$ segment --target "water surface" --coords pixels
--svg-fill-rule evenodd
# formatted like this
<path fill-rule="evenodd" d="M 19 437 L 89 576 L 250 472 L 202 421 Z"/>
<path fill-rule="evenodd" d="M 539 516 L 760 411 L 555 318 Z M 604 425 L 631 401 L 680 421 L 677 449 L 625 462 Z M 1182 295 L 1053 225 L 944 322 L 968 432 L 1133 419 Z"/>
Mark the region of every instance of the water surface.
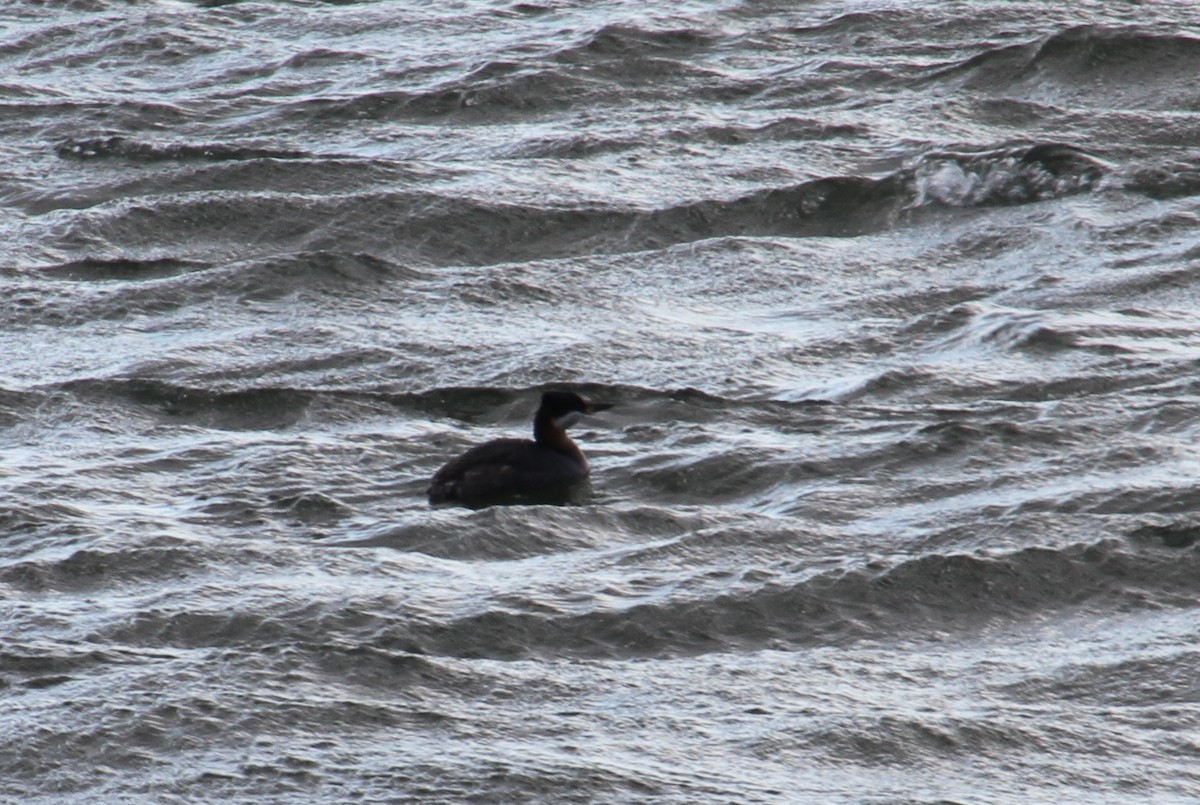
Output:
<path fill-rule="evenodd" d="M 1192 802 L 1200 797 L 1197 504 L 1200 338 L 1199 12 L 1190 4 L 791 2 L 634 3 L 78 2 L 10 6 L 0 13 L 0 355 L 0 694 L 0 797 L 25 802 Z M 542 390 L 565 387 L 617 405 L 574 431 L 594 467 L 590 490 L 576 505 L 430 509 L 423 489 L 442 462 L 483 439 L 524 434 Z"/>

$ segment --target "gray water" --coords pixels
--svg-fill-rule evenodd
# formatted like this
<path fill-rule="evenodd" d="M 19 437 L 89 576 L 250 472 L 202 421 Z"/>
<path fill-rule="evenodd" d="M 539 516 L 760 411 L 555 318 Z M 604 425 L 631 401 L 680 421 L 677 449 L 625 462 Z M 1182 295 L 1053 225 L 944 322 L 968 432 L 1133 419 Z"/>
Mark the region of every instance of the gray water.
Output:
<path fill-rule="evenodd" d="M 0 20 L 0 699 L 0 800 L 30 803 L 146 802 L 1183 803 L 1200 800 L 1200 492 L 1200 84 L 1200 8 L 1190 3 L 902 2 L 131 2 L 6 3 Z M 592 482 L 570 506 L 428 507 L 427 478 L 450 457 L 488 438 L 525 435 L 540 393 L 568 387 L 616 406 L 573 431 L 592 463 Z"/>

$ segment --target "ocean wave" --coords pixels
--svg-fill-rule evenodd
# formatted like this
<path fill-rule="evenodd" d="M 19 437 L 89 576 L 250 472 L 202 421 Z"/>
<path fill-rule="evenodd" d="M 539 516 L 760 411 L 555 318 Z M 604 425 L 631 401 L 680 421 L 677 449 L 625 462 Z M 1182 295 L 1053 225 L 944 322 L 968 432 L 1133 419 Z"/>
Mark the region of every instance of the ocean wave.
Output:
<path fill-rule="evenodd" d="M 442 64 L 440 73 L 455 71 L 459 74 L 430 83 L 343 97 L 318 97 L 289 104 L 280 112 L 286 117 L 368 120 L 410 119 L 420 121 L 432 118 L 497 119 L 544 114 L 574 108 L 660 96 L 664 83 L 673 82 L 676 91 L 709 98 L 750 94 L 763 88 L 757 80 L 741 80 L 695 63 L 697 54 L 711 47 L 715 38 L 700 29 L 658 29 L 611 23 L 592 31 L 581 31 L 567 44 L 528 42 L 508 53 L 469 64 Z M 411 83 L 427 78 L 426 72 L 398 77 Z"/>
<path fill-rule="evenodd" d="M 364 93 L 344 98 L 313 98 L 299 101 L 277 113 L 283 118 L 315 119 L 320 121 L 341 120 L 379 120 L 440 118 L 455 114 L 494 118 L 503 115 L 542 113 L 567 108 L 571 103 L 594 98 L 596 83 L 593 79 L 570 75 L 556 69 L 541 69 L 508 62 L 495 62 L 478 69 L 465 77 L 422 90 L 387 90 Z"/>
<path fill-rule="evenodd" d="M 1116 355 L 1153 354 L 1181 359 L 1196 354 L 1195 320 L 1190 315 L 1132 309 L 1116 310 L 1077 310 L 1068 312 L 1009 308 L 977 303 L 969 303 L 948 314 L 962 320 L 958 327 L 925 347 L 928 352 L 948 356 L 967 350 L 992 349 L 1001 352 L 1088 352 L 1107 356 Z"/>
<path fill-rule="evenodd" d="M 953 207 L 969 207 L 1020 204 L 1067 196 L 1094 189 L 1113 168 L 1104 161 L 1074 146 L 1048 143 L 975 151 L 936 151 L 922 154 L 909 168 L 912 199 L 909 206 L 918 207 L 936 204 Z"/>
<path fill-rule="evenodd" d="M 18 419 L 23 410 L 44 405 L 46 395 L 65 394 L 93 405 L 103 401 L 155 411 L 179 422 L 209 422 L 222 429 L 284 428 L 304 415 L 305 408 L 319 400 L 326 406 L 366 403 L 400 415 L 475 423 L 510 419 L 526 425 L 542 392 L 567 386 L 588 398 L 613 402 L 630 417 L 687 418 L 697 422 L 720 421 L 734 414 L 745 415 L 757 410 L 810 415 L 824 404 L 819 401 L 766 402 L 732 399 L 691 388 L 653 389 L 639 386 L 592 383 L 548 383 L 525 387 L 481 386 L 433 386 L 404 391 L 389 391 L 390 383 L 381 382 L 377 391 L 362 387 L 342 388 L 325 386 L 275 385 L 262 382 L 261 371 L 248 376 L 214 377 L 207 384 L 186 383 L 147 376 L 121 376 L 75 380 L 41 387 L 33 391 L 0 393 L 0 412 L 9 411 Z M 345 360 L 367 361 L 367 354 L 346 355 Z"/>
<path fill-rule="evenodd" d="M 138 545 L 136 549 L 107 550 L 96 548 L 80 548 L 59 559 L 29 559 L 10 563 L 0 568 L 0 584 L 32 592 L 77 592 L 111 587 L 115 585 L 135 583 L 140 584 L 182 580 L 190 573 L 203 568 L 207 560 L 194 544 L 168 539 L 161 539 Z"/>
<path fill-rule="evenodd" d="M 1137 166 L 1128 172 L 1124 183 L 1125 189 L 1142 193 L 1151 198 L 1165 200 L 1200 195 L 1200 157 L 1190 156 L 1186 158 Z"/>
<path fill-rule="evenodd" d="M 1054 674 L 1037 674 L 1020 682 L 1003 686 L 1002 692 L 1016 702 L 1029 704 L 1051 700 L 1086 702 L 1092 706 L 1107 708 L 1145 708 L 1149 703 L 1193 707 L 1200 699 L 1195 680 L 1200 664 L 1200 654 L 1181 645 L 1173 651 L 1166 647 L 1153 655 L 1102 663 L 1077 664 L 1060 669 Z"/>
<path fill-rule="evenodd" d="M 216 189 L 233 194 L 263 191 L 276 200 L 314 196 L 336 196 L 352 190 L 361 192 L 364 187 L 405 185 L 434 178 L 447 178 L 456 172 L 444 165 L 433 169 L 414 163 L 324 155 L 310 158 L 275 157 L 270 149 L 247 149 L 236 143 L 215 144 L 216 151 L 229 157 L 209 159 L 184 156 L 178 159 L 171 155 L 194 148 L 206 150 L 210 147 L 137 141 L 131 149 L 120 151 L 120 158 L 136 163 L 144 159 L 155 169 L 135 172 L 116 182 L 85 182 L 66 188 L 12 187 L 4 195 L 4 200 L 35 216 L 59 210 L 85 210 L 98 207 L 97 212 L 80 212 L 78 224 L 85 225 L 89 216 L 108 218 L 124 204 L 139 203 L 143 207 L 168 209 L 181 198 L 206 199 Z"/>
<path fill-rule="evenodd" d="M 1173 108 L 1186 97 L 1179 92 L 1177 77 L 1200 70 L 1200 38 L 1178 33 L 1166 33 L 1148 28 L 1081 25 L 1059 30 L 1033 41 L 996 46 L 933 73 L 932 81 L 955 80 L 974 90 L 994 94 L 1012 94 L 1027 99 L 1055 104 L 1083 101 L 1100 108 Z"/>
<path fill-rule="evenodd" d="M 417 646 L 434 653 L 455 653 L 469 646 L 489 656 L 510 657 L 544 653 L 620 656 L 664 655 L 818 645 L 866 639 L 891 639 L 976 629 L 997 621 L 1046 616 L 1049 612 L 1093 607 L 1105 610 L 1177 605 L 1189 595 L 1197 565 L 1195 553 L 1160 555 L 1131 552 L 1115 540 L 1056 548 L 1027 548 L 1007 555 L 985 556 L 963 554 L 922 556 L 880 570 L 864 569 L 819 574 L 792 585 L 771 585 L 754 591 L 701 600 L 634 604 L 626 609 L 550 618 L 519 613 L 493 611 L 452 622 L 443 632 L 417 637 Z"/>
<path fill-rule="evenodd" d="M 315 251 L 352 236 L 368 251 L 391 260 L 421 265 L 462 265 L 654 249 L 706 239 L 733 236 L 852 237 L 893 228 L 915 209 L 939 206 L 972 207 L 1029 203 L 1094 190 L 1111 169 L 1104 161 L 1074 146 L 1043 143 L 977 150 L 937 151 L 920 154 L 901 170 L 878 177 L 848 175 L 814 179 L 790 186 L 768 188 L 727 199 L 707 199 L 648 209 L 583 204 L 539 206 L 523 202 L 477 199 L 420 191 L 373 191 L 327 196 L 270 192 L 194 193 L 130 199 L 74 214 L 60 225 L 59 245 L 83 260 L 106 261 L 164 259 L 164 251 L 178 261 L 209 260 L 227 254 L 244 259 L 256 252 Z"/>
<path fill-rule="evenodd" d="M 87 257 L 55 264 L 44 264 L 22 274 L 22 282 L 31 287 L 27 303 L 22 296 L 0 316 L 0 320 L 11 327 L 141 319 L 140 326 L 155 327 L 148 319 L 209 304 L 247 305 L 283 299 L 313 300 L 372 296 L 387 287 L 402 288 L 430 279 L 422 272 L 372 255 L 317 251 L 283 254 L 259 259 L 213 263 L 186 257 L 157 256 L 152 251 L 144 257 Z"/>
<path fill-rule="evenodd" d="M 165 278 L 210 268 L 208 264 L 198 261 L 184 260 L 165 257 L 155 259 L 87 258 L 56 265 L 40 267 L 48 277 L 85 282 L 110 281 L 139 281 Z"/>
<path fill-rule="evenodd" d="M 301 151 L 237 144 L 214 143 L 206 144 L 182 143 L 157 143 L 134 139 L 124 136 L 113 136 L 66 140 L 55 146 L 55 152 L 61 157 L 71 159 L 127 159 L 141 163 L 150 163 L 164 161 L 180 162 L 195 161 L 229 161 L 263 159 L 307 159 L 313 156 Z"/>
<path fill-rule="evenodd" d="M 1094 25 L 1080 25 L 1057 32 L 1028 47 L 1029 57 L 1025 70 L 1038 70 L 1040 80 L 1046 80 L 1047 73 L 1056 77 L 1085 76 L 1088 82 L 1102 82 L 1106 92 L 1121 86 L 1140 86 L 1152 92 L 1163 79 L 1174 84 L 1178 75 L 1200 69 L 1200 38 L 1182 33 L 1169 34 L 1149 29 L 1117 28 Z"/>
<path fill-rule="evenodd" d="M 719 37 L 700 28 L 668 28 L 660 29 L 630 24 L 607 24 L 593 31 L 579 44 L 560 50 L 556 55 L 561 58 L 582 52 L 621 60 L 642 58 L 648 54 L 659 56 L 690 56 L 695 53 L 708 50 L 719 42 Z"/>
<path fill-rule="evenodd" d="M 700 597 L 651 591 L 617 603 L 564 604 L 510 593 L 502 601 L 482 602 L 467 612 L 439 614 L 415 600 L 375 598 L 339 603 L 259 602 L 254 606 L 200 610 L 157 608 L 137 613 L 131 620 L 100 628 L 92 639 L 99 644 L 133 648 L 304 644 L 312 634 L 335 628 L 347 639 L 357 639 L 377 650 L 418 655 L 506 659 L 538 657 L 658 657 L 849 644 L 862 641 L 923 640 L 1066 612 L 1154 609 L 1184 605 L 1192 600 L 1193 578 L 1200 569 L 1195 550 L 1133 549 L 1123 541 L 1113 539 L 1056 547 L 1029 547 L 1002 554 L 928 554 L 894 562 L 809 573 L 796 582 L 777 579 L 758 586 L 745 582 Z"/>
<path fill-rule="evenodd" d="M 124 407 L 152 412 L 177 424 L 189 424 L 225 430 L 253 430 L 286 428 L 302 420 L 314 395 L 311 391 L 276 388 L 256 388 L 222 391 L 186 386 L 145 378 L 112 378 L 100 380 L 79 380 L 62 384 L 61 388 L 78 398 L 97 402 L 107 400 Z"/>

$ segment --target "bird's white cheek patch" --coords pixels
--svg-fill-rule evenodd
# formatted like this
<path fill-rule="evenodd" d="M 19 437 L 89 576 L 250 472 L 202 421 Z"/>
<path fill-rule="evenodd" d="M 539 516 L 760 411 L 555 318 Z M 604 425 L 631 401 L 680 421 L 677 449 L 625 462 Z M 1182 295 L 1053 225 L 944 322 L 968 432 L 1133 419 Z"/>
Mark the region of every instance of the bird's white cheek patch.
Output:
<path fill-rule="evenodd" d="M 582 412 L 570 412 L 553 420 L 554 424 L 558 427 L 564 429 L 571 427 L 574 424 L 582 417 Z"/>

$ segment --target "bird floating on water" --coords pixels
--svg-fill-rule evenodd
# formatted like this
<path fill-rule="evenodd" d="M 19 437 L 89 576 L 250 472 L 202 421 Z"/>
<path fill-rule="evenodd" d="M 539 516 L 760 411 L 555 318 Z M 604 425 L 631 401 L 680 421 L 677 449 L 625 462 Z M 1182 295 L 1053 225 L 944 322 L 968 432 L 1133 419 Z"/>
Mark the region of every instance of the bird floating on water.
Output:
<path fill-rule="evenodd" d="M 430 504 L 453 502 L 473 506 L 502 502 L 506 499 L 548 499 L 565 494 L 571 487 L 587 478 L 589 470 L 588 462 L 577 444 L 567 435 L 566 430 L 583 416 L 612 408 L 611 404 L 590 402 L 573 392 L 549 391 L 543 394 L 533 422 L 533 440 L 509 438 L 498 439 L 476 446 L 446 464 L 434 474 L 428 490 Z"/>

